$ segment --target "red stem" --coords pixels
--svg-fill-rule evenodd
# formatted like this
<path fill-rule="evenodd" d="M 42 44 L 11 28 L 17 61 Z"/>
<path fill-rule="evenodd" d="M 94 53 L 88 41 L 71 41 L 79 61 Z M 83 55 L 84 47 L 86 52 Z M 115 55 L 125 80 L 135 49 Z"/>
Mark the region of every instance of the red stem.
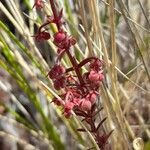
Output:
<path fill-rule="evenodd" d="M 81 85 L 82 87 L 84 85 L 84 81 L 80 72 L 80 70 L 78 66 L 78 64 L 76 60 L 71 54 L 69 50 L 66 50 L 66 52 L 71 62 L 75 72 L 76 72 L 78 78 Z"/>
<path fill-rule="evenodd" d="M 80 68 L 89 62 L 93 60 L 97 60 L 99 58 L 94 57 L 90 57 L 88 58 L 87 58 L 82 61 L 78 64 L 78 68 Z M 66 73 L 67 72 L 73 71 L 73 67 L 69 67 L 71 68 L 66 69 Z"/>
<path fill-rule="evenodd" d="M 80 68 L 86 64 L 87 63 L 93 60 L 98 60 L 98 58 L 94 57 L 89 57 L 85 59 L 78 64 L 79 69 Z"/>
<path fill-rule="evenodd" d="M 41 32 L 42 28 L 48 25 L 49 24 L 51 23 L 49 22 L 47 22 L 45 23 L 39 27 L 38 33 L 39 32 Z"/>

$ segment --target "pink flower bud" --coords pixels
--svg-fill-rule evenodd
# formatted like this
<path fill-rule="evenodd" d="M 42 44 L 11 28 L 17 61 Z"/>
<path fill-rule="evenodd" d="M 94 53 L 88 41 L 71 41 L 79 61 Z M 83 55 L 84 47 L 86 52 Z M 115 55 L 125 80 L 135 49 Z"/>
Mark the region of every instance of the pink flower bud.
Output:
<path fill-rule="evenodd" d="M 91 106 L 91 102 L 87 99 L 83 98 L 85 99 L 82 99 L 82 101 L 80 107 L 83 111 L 87 111 L 91 110 L 92 104 Z"/>
<path fill-rule="evenodd" d="M 89 80 L 95 82 L 99 81 L 99 74 L 95 71 L 91 70 L 93 71 L 90 71 L 89 76 L 88 75 Z"/>
<path fill-rule="evenodd" d="M 55 33 L 54 36 L 54 42 L 56 45 L 60 43 L 64 40 L 65 40 L 66 36 L 66 33 L 64 32 L 60 32 L 62 31 Z"/>
<path fill-rule="evenodd" d="M 95 82 L 102 81 L 104 79 L 104 75 L 103 75 L 102 71 L 98 71 L 98 72 L 93 70 L 91 71 L 90 72 L 88 77 L 90 81 Z"/>
<path fill-rule="evenodd" d="M 97 97 L 96 93 L 93 92 L 89 94 L 86 96 L 88 98 L 92 105 L 95 104 Z"/>

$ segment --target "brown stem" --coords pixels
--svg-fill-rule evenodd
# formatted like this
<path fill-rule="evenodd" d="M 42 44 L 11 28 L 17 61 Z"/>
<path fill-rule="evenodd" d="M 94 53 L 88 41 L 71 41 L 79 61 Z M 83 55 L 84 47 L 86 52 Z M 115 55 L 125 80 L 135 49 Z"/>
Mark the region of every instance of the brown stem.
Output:
<path fill-rule="evenodd" d="M 99 60 L 100 61 L 98 58 L 94 57 L 89 57 L 85 59 L 78 64 L 79 69 L 80 68 L 89 62 L 93 60 Z"/>

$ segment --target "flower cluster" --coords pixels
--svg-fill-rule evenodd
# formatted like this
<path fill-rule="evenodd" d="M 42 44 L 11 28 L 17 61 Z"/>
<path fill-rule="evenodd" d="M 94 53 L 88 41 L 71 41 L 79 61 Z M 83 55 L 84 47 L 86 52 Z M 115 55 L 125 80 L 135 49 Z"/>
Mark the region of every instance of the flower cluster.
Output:
<path fill-rule="evenodd" d="M 106 119 L 105 117 L 96 127 L 95 122 L 95 116 L 99 111 L 96 105 L 96 102 L 99 96 L 99 89 L 102 82 L 104 78 L 103 69 L 102 70 L 103 62 L 98 58 L 94 57 L 90 57 L 85 59 L 78 63 L 76 59 L 70 51 L 70 48 L 76 44 L 76 40 L 65 31 L 63 30 L 62 26 L 64 22 L 62 18 L 63 10 L 57 11 L 54 1 L 50 0 L 51 7 L 53 14 L 52 16 L 47 16 L 47 22 L 42 25 L 38 30 L 37 34 L 34 36 L 37 41 L 41 41 L 50 39 L 52 37 L 53 42 L 57 48 L 57 57 L 56 62 L 49 72 L 48 77 L 53 81 L 53 85 L 56 90 L 60 90 L 61 94 L 59 95 L 60 99 L 54 97 L 52 102 L 59 106 L 63 107 L 63 113 L 66 118 L 71 116 L 73 111 L 78 116 L 82 117 L 82 121 L 84 121 L 90 126 L 90 130 L 94 135 L 96 141 L 100 148 L 103 148 L 106 143 L 109 136 L 110 136 L 111 132 L 107 135 L 100 135 L 98 130 L 102 124 Z M 42 29 L 46 26 L 50 24 L 50 23 L 54 23 L 57 28 L 57 32 L 52 36 L 48 32 Z M 61 60 L 65 53 L 67 55 L 72 65 L 70 68 L 66 68 L 61 64 Z M 38 8 L 43 8 L 43 1 L 36 0 L 34 7 Z M 87 68 L 88 72 L 83 72 L 82 67 Z M 78 131 L 84 132 L 84 129 L 78 129 Z"/>
<path fill-rule="evenodd" d="M 70 70 L 69 69 L 65 69 L 65 67 L 59 64 L 55 64 L 53 68 L 49 71 L 48 76 L 52 79 L 54 86 L 55 89 L 57 90 L 64 89 L 63 91 L 65 92 L 60 95 L 59 95 L 64 102 L 64 104 L 62 104 L 64 108 L 64 114 L 67 118 L 68 117 L 71 115 L 71 111 L 74 110 L 75 112 L 80 110 L 83 111 L 87 112 L 91 110 L 92 106 L 96 103 L 96 100 L 98 95 L 98 91 L 100 84 L 104 77 L 102 69 L 102 64 L 100 60 L 96 58 L 92 58 L 95 59 L 90 62 L 86 61 L 89 65 L 90 71 L 83 74 L 83 75 L 79 72 L 81 76 L 82 81 L 82 85 L 81 83 L 76 75 L 70 74 L 69 75 Z M 86 60 L 84 60 L 76 66 L 76 70 L 77 68 L 80 72 L 80 64 L 84 62 Z M 56 101 L 60 101 L 55 98 L 53 100 L 55 103 L 60 105 L 61 104 Z M 75 71 L 75 68 L 72 68 L 72 71 Z M 91 60 L 90 58 L 89 61 Z"/>

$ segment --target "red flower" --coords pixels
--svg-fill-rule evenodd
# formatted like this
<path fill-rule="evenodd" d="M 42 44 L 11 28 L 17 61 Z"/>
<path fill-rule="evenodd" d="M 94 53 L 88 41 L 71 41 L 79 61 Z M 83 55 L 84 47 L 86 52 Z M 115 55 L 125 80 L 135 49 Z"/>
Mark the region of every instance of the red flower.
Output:
<path fill-rule="evenodd" d="M 61 30 L 61 31 L 58 32 L 54 34 L 54 43 L 58 48 L 58 53 L 59 53 L 65 49 L 68 49 L 69 46 L 74 45 L 75 45 L 76 41 L 73 37 L 67 35 L 67 33 Z"/>
<path fill-rule="evenodd" d="M 44 31 L 43 31 L 41 32 L 40 32 L 36 35 L 34 36 L 37 42 L 38 41 L 39 42 L 50 39 L 50 34 L 48 32 Z"/>
<path fill-rule="evenodd" d="M 72 102 L 67 102 L 64 107 L 64 112 L 68 113 L 69 112 L 73 109 L 74 105 L 74 103 Z"/>
<path fill-rule="evenodd" d="M 91 109 L 92 105 L 90 101 L 87 99 L 83 98 L 81 103 L 80 106 L 81 110 L 86 111 L 92 110 Z"/>
<path fill-rule="evenodd" d="M 102 62 L 98 59 L 94 60 L 90 63 L 90 68 L 96 70 L 102 66 Z"/>
<path fill-rule="evenodd" d="M 61 77 L 64 72 L 65 74 L 65 68 L 61 65 L 55 64 L 57 65 L 53 65 L 55 66 L 49 71 L 48 75 L 51 79 L 55 79 L 59 77 L 60 75 Z"/>
<path fill-rule="evenodd" d="M 89 80 L 95 82 L 102 81 L 104 78 L 104 74 L 103 76 L 102 71 L 97 71 L 99 72 L 92 70 L 91 70 L 88 76 Z"/>
<path fill-rule="evenodd" d="M 99 81 L 99 75 L 96 71 L 92 70 L 91 72 L 90 70 L 89 77 L 88 75 L 89 80 L 95 82 Z"/>
<path fill-rule="evenodd" d="M 86 97 L 88 100 L 89 98 L 89 102 L 90 101 L 92 105 L 95 104 L 97 98 L 97 94 L 94 92 L 89 93 Z"/>
<path fill-rule="evenodd" d="M 62 42 L 66 39 L 67 35 L 66 32 L 60 31 L 54 34 L 54 42 L 56 45 Z"/>
<path fill-rule="evenodd" d="M 32 10 L 35 6 L 38 10 L 39 9 L 43 8 L 44 4 L 43 0 L 35 0 L 35 2 L 32 8 Z"/>
<path fill-rule="evenodd" d="M 71 112 L 74 106 L 74 103 L 72 102 L 67 102 L 64 107 L 64 116 L 67 118 L 71 116 L 73 114 Z"/>

